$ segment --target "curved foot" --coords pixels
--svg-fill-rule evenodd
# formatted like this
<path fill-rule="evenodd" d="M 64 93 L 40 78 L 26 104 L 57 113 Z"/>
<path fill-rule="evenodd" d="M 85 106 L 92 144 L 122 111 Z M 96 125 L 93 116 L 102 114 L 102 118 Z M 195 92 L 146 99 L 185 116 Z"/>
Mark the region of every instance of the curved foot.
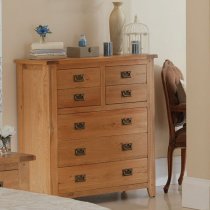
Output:
<path fill-rule="evenodd" d="M 183 179 L 183 177 L 180 177 L 178 180 L 178 184 L 181 185 L 182 185 Z"/>
<path fill-rule="evenodd" d="M 126 191 L 123 191 L 121 194 L 121 199 L 123 200 L 127 199 L 128 196 L 127 195 Z"/>
<path fill-rule="evenodd" d="M 166 184 L 163 189 L 164 191 L 164 193 L 168 193 L 169 185 L 171 184 Z"/>

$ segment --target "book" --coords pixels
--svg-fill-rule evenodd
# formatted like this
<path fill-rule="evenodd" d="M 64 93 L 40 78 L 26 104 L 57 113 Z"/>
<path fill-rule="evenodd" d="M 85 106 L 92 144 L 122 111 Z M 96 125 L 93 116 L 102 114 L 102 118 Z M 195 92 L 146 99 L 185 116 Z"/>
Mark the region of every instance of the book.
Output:
<path fill-rule="evenodd" d="M 46 49 L 44 50 L 49 49 L 47 50 L 52 49 L 64 49 L 64 43 L 62 42 L 46 42 L 44 43 L 32 43 L 31 46 L 31 50 L 35 50 Z"/>
<path fill-rule="evenodd" d="M 58 53 L 63 54 L 65 53 L 66 55 L 66 50 L 62 49 L 37 49 L 35 50 L 31 50 L 30 53 L 35 55 L 35 54 L 39 55 L 40 54 L 52 54 L 50 53 L 55 54 L 60 54 Z"/>
<path fill-rule="evenodd" d="M 30 54 L 29 57 L 29 59 L 37 60 L 42 59 L 56 59 L 67 58 L 67 56 L 65 55 L 45 55 L 35 56 Z"/>

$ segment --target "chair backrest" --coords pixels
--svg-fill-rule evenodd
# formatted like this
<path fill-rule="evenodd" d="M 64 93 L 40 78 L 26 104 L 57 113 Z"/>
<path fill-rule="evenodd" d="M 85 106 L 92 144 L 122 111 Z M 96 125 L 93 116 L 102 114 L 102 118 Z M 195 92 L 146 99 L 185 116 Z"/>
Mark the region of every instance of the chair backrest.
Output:
<path fill-rule="evenodd" d="M 171 107 L 174 106 L 175 106 L 181 103 L 180 99 L 178 96 L 178 89 L 180 86 L 180 84 L 182 88 L 181 81 L 183 78 L 183 76 L 181 72 L 171 61 L 167 60 L 166 60 L 163 65 L 163 68 L 161 73 L 163 86 L 165 97 L 167 110 L 168 122 L 169 126 L 170 136 L 174 136 L 175 134 L 175 128 L 178 124 L 182 124 L 184 122 L 185 118 L 185 114 L 183 113 L 175 113 L 171 111 Z M 184 94 L 185 98 L 186 98 L 185 92 Z"/>

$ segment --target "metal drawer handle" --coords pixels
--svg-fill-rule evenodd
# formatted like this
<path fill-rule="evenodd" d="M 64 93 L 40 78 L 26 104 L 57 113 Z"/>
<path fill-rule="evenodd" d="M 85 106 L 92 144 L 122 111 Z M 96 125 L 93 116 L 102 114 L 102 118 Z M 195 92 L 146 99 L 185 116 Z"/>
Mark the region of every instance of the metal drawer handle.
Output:
<path fill-rule="evenodd" d="M 0 181 L 0 187 L 3 187 L 3 181 Z"/>
<path fill-rule="evenodd" d="M 85 99 L 85 95 L 83 94 L 74 94 L 74 101 L 84 101 Z"/>
<path fill-rule="evenodd" d="M 75 156 L 85 156 L 86 154 L 86 148 L 79 148 L 75 149 Z"/>
<path fill-rule="evenodd" d="M 86 182 L 86 175 L 84 174 L 80 175 L 76 175 L 75 178 L 75 182 L 77 183 L 82 182 Z"/>
<path fill-rule="evenodd" d="M 122 151 L 129 151 L 133 149 L 132 147 L 133 147 L 132 143 L 128 143 L 126 144 L 122 144 Z"/>
<path fill-rule="evenodd" d="M 131 78 L 131 71 L 125 71 L 121 72 L 121 78 L 124 79 Z"/>
<path fill-rule="evenodd" d="M 74 82 L 84 82 L 84 74 L 81 74 L 77 75 L 73 75 L 73 78 Z"/>
<path fill-rule="evenodd" d="M 133 174 L 133 169 L 131 168 L 127 169 L 123 169 L 122 172 L 122 176 L 132 176 Z"/>
<path fill-rule="evenodd" d="M 121 96 L 124 97 L 131 97 L 132 95 L 132 91 L 130 90 L 125 90 L 121 91 Z"/>
<path fill-rule="evenodd" d="M 121 120 L 121 124 L 124 126 L 131 125 L 132 123 L 132 118 L 124 118 Z"/>
<path fill-rule="evenodd" d="M 84 130 L 85 128 L 85 122 L 77 122 L 79 123 L 74 123 L 74 129 L 77 130 Z"/>

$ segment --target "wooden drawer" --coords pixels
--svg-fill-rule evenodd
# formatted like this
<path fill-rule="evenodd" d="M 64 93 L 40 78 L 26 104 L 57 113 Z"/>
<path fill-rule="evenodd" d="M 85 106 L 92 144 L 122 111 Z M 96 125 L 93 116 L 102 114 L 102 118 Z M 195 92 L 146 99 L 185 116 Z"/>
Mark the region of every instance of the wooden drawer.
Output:
<path fill-rule="evenodd" d="M 106 137 L 102 137 L 94 139 L 86 139 L 75 141 L 60 141 L 58 151 L 58 166 L 60 167 L 77 165 L 88 164 L 103 162 L 125 160 L 130 159 L 143 158 L 147 157 L 147 133 L 140 134 L 136 134 L 119 136 Z"/>
<path fill-rule="evenodd" d="M 73 193 L 73 192 L 89 190 L 100 188 L 104 188 L 131 184 L 144 183 L 148 182 L 147 173 L 147 158 L 143 159 L 129 160 L 125 161 L 113 162 L 97 164 L 78 166 L 61 168 L 58 169 L 58 190 L 60 195 L 68 193 Z"/>
<path fill-rule="evenodd" d="M 75 107 L 77 107 L 99 105 L 101 104 L 101 91 L 100 87 L 95 87 L 91 88 L 78 88 L 72 89 L 58 90 L 57 95 L 58 96 L 57 98 L 58 108 Z"/>
<path fill-rule="evenodd" d="M 0 172 L 0 185 L 3 187 L 17 189 L 19 188 L 19 174 L 18 170 L 12 170 L 10 171 L 4 171 Z"/>
<path fill-rule="evenodd" d="M 74 88 L 81 87 L 91 87 L 100 86 L 100 80 L 101 82 L 100 75 L 100 69 L 98 68 L 80 68 L 82 69 L 77 68 L 79 69 L 63 70 L 58 70 L 57 73 L 57 88 L 60 89 Z"/>
<path fill-rule="evenodd" d="M 120 66 L 106 67 L 106 85 L 126 84 L 142 83 L 146 83 L 146 65 L 132 65 L 128 66 Z"/>
<path fill-rule="evenodd" d="M 136 108 L 134 109 L 130 109 L 116 110 L 95 112 L 83 113 L 72 114 L 66 115 L 58 115 L 58 138 L 61 140 L 65 140 L 78 139 L 90 137 L 90 138 L 94 137 L 107 136 L 120 135 L 138 133 L 143 133 L 147 132 L 147 108 Z"/>
<path fill-rule="evenodd" d="M 146 101 L 147 99 L 147 86 L 142 84 L 135 84 L 131 85 L 126 85 L 108 86 L 106 88 L 106 104 L 115 104 L 120 103 L 137 102 Z"/>

